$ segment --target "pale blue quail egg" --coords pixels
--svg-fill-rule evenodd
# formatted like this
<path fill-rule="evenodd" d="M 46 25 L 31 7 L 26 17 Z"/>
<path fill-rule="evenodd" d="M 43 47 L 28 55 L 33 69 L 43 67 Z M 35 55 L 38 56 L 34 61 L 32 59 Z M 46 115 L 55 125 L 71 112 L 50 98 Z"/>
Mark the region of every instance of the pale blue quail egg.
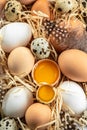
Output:
<path fill-rule="evenodd" d="M 17 124 L 15 120 L 7 117 L 3 118 L 0 122 L 0 130 L 18 130 Z"/>
<path fill-rule="evenodd" d="M 47 58 L 49 57 L 50 53 L 50 46 L 48 42 L 43 38 L 38 38 L 34 39 L 31 43 L 31 50 L 32 52 L 36 57 L 40 59 Z"/>

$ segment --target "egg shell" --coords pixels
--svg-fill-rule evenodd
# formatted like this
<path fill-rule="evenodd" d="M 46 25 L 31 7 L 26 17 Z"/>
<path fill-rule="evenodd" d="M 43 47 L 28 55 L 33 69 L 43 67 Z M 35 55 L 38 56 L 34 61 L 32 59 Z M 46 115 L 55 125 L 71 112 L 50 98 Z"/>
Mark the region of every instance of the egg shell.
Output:
<path fill-rule="evenodd" d="M 83 130 L 87 130 L 87 126 L 83 128 Z"/>
<path fill-rule="evenodd" d="M 34 66 L 32 70 L 32 71 L 31 75 L 33 80 L 35 83 L 36 84 L 39 86 L 44 85 L 42 84 L 47 84 L 53 86 L 57 84 L 58 84 L 58 83 L 60 80 L 61 75 L 59 66 L 58 65 L 55 61 L 48 59 L 41 59 L 43 60 L 39 60 Z"/>
<path fill-rule="evenodd" d="M 34 55 L 38 58 L 40 59 L 47 58 L 49 57 L 50 53 L 50 47 L 48 42 L 43 38 L 38 38 L 34 39 L 31 43 L 31 50 Z"/>
<path fill-rule="evenodd" d="M 8 58 L 8 61 L 7 62 L 9 70 L 11 74 L 16 75 L 22 77 L 26 76 L 27 75 L 31 72 L 32 68 L 33 68 L 35 59 L 30 50 L 26 47 L 17 47 L 19 48 L 15 48 L 10 54 Z"/>
<path fill-rule="evenodd" d="M 25 118 L 26 122 L 30 129 L 35 129 L 37 126 L 47 123 L 51 120 L 51 109 L 46 105 L 39 103 L 35 103 L 31 105 L 27 110 L 25 114 Z M 42 130 L 41 128 L 40 130 Z"/>
<path fill-rule="evenodd" d="M 6 0 L 0 0 L 0 14 L 1 12 L 4 7 L 6 3 Z"/>
<path fill-rule="evenodd" d="M 39 87 L 36 92 L 36 99 L 42 103 L 47 104 L 51 103 L 51 101 L 52 103 L 56 96 L 56 89 L 53 87 L 47 84 L 44 84 L 40 86 Z"/>
<path fill-rule="evenodd" d="M 72 11 L 77 8 L 78 4 L 76 0 L 56 0 L 56 5 L 55 3 L 56 10 L 63 13 L 67 13 Z"/>
<path fill-rule="evenodd" d="M 35 11 L 38 12 L 39 11 L 47 15 L 45 16 L 49 18 L 50 18 L 50 14 L 49 1 L 47 0 L 37 0 L 33 5 L 31 9 L 31 11 Z M 35 15 L 35 13 L 32 14 Z"/>
<path fill-rule="evenodd" d="M 18 87 L 11 88 L 6 94 L 4 98 L 2 103 L 2 107 L 3 113 L 7 116 L 12 117 L 16 117 L 14 118 L 20 117 L 20 118 L 24 116 L 25 112 L 29 106 L 33 103 L 33 97 L 32 92 L 31 92 L 26 88 L 22 86 L 16 86 Z"/>
<path fill-rule="evenodd" d="M 64 82 L 60 84 L 60 87 L 62 96 L 64 103 L 70 107 L 76 114 L 81 114 L 85 109 L 86 111 L 86 104 L 87 100 L 86 102 L 86 96 L 83 90 L 80 85 L 75 82 L 71 81 L 64 81 Z"/>
<path fill-rule="evenodd" d="M 87 80 L 87 54 L 85 52 L 75 49 L 72 49 L 64 51 L 59 55 L 58 60 L 59 66 L 63 74 L 69 78 L 75 81 L 82 82 L 86 82 Z"/>
<path fill-rule="evenodd" d="M 80 4 L 81 10 L 80 8 L 81 14 L 82 16 L 86 18 L 87 16 L 87 1 L 85 0 L 81 0 Z"/>
<path fill-rule="evenodd" d="M 37 0 L 19 0 L 22 4 L 27 5 L 29 5 L 36 1 Z"/>
<path fill-rule="evenodd" d="M 15 0 L 10 0 L 6 3 L 4 11 L 5 17 L 8 21 L 15 21 L 19 18 L 18 17 L 20 11 L 21 13 L 22 7 L 21 3 Z"/>
<path fill-rule="evenodd" d="M 16 122 L 14 119 L 11 119 L 7 117 L 3 118 L 0 122 L 0 130 L 18 130 Z"/>
<path fill-rule="evenodd" d="M 1 45 L 2 49 L 6 52 L 10 52 L 11 51 L 15 48 L 21 46 L 26 46 L 29 42 L 31 39 L 32 35 L 31 26 L 30 28 L 29 24 L 22 22 L 12 22 L 14 23 L 10 23 L 2 27 L 0 31 L 0 35 L 2 36 L 2 40 Z"/>

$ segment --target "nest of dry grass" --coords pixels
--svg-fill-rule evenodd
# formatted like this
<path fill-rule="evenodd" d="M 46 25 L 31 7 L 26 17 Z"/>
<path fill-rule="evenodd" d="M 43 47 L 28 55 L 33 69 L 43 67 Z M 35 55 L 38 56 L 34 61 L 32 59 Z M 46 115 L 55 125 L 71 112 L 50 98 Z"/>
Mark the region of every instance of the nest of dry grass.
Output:
<path fill-rule="evenodd" d="M 22 85 L 27 88 L 35 94 L 36 90 L 37 90 L 37 86 L 34 84 L 30 74 L 25 77 L 21 79 L 20 77 L 16 76 L 12 76 L 9 71 L 8 69 L 7 62 L 8 54 L 7 54 L 0 48 L 0 83 L 1 89 L 6 92 L 13 87 L 17 86 Z M 52 118 L 51 122 L 48 123 L 38 127 L 34 130 L 38 130 L 38 128 L 45 126 L 47 126 L 47 130 L 61 130 L 62 128 L 61 129 L 62 120 L 60 116 L 60 112 L 63 111 L 66 113 L 68 113 L 72 116 L 74 121 L 82 126 L 84 125 L 84 121 L 86 126 L 87 124 L 87 120 L 83 119 L 82 115 L 79 115 L 79 119 L 75 114 L 69 107 L 63 104 L 63 102 L 61 94 L 61 90 L 57 87 L 56 90 L 58 94 L 56 97 L 56 99 L 50 104 L 49 105 L 52 111 Z M 44 36 L 46 35 L 44 29 L 43 25 L 42 24 L 44 18 L 47 18 L 47 15 L 42 13 L 43 12 L 33 12 L 37 15 L 32 15 L 32 13 L 29 9 L 32 7 L 23 6 L 23 8 L 22 12 L 18 12 L 19 14 L 19 16 L 17 20 L 15 21 L 26 22 L 31 26 L 33 34 L 33 39 L 39 37 L 47 38 Z M 79 9 L 80 11 L 81 7 L 77 7 L 79 8 L 73 11 L 73 12 L 69 14 L 65 14 L 60 17 L 59 13 L 55 11 L 55 8 L 51 5 L 50 4 L 50 9 L 53 14 L 54 17 L 52 18 L 55 20 L 61 20 L 61 19 L 66 21 L 67 19 L 68 21 L 73 17 L 77 17 L 86 25 L 85 21 L 84 20 L 80 14 L 79 13 Z M 24 130 L 30 130 L 25 123 L 24 119 L 21 119 L 17 118 L 17 122 L 19 127 L 19 129 Z M 52 45 L 51 48 L 51 58 L 56 61 L 58 56 Z M 0 20 L 0 27 L 1 27 L 9 23 L 11 23 L 5 19 L 6 18 Z M 0 114 L 1 120 L 4 116 L 1 107 L 2 103 L 2 99 L 3 97 L 1 95 L 0 104 Z M 87 95 L 87 83 L 81 83 L 82 86 L 84 90 L 86 95 Z M 60 82 L 60 83 L 64 81 L 67 78 L 62 75 Z M 65 121 L 66 119 L 66 115 L 68 114 L 65 114 Z M 55 2 L 51 0 L 50 0 L 48 1 Z M 48 39 L 47 39 L 48 41 L 50 40 Z M 34 99 L 35 101 L 37 100 L 35 99 Z M 1 36 L 0 39 L 1 41 Z M 58 86 L 59 84 L 56 85 Z M 69 80 L 68 78 L 67 80 Z M 37 62 L 37 59 L 36 60 Z"/>

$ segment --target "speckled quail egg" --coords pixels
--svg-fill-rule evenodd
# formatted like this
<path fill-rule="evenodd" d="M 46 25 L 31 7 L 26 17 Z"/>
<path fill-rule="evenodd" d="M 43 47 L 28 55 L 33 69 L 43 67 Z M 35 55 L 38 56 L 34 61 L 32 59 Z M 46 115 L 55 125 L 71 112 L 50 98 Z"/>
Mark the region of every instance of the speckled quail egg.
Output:
<path fill-rule="evenodd" d="M 78 4 L 76 0 L 55 0 L 56 4 L 55 5 L 56 10 L 62 13 L 66 13 L 70 12 L 75 9 L 77 8 Z"/>
<path fill-rule="evenodd" d="M 31 43 L 31 47 L 30 47 L 32 52 L 36 57 L 40 59 L 47 58 L 49 57 L 50 53 L 50 46 L 48 42 L 43 38 L 38 38 L 34 39 Z"/>
<path fill-rule="evenodd" d="M 83 17 L 87 17 L 87 0 L 82 0 L 80 1 L 80 5 L 81 9 L 80 7 L 81 13 L 81 14 Z"/>
<path fill-rule="evenodd" d="M 6 3 L 5 8 L 5 16 L 8 21 L 16 21 L 14 20 L 18 19 L 19 12 L 22 10 L 22 6 L 21 3 L 15 0 L 10 0 Z"/>
<path fill-rule="evenodd" d="M 16 122 L 14 119 L 11 119 L 7 117 L 5 118 L 3 118 L 0 122 L 0 130 L 18 130 Z"/>

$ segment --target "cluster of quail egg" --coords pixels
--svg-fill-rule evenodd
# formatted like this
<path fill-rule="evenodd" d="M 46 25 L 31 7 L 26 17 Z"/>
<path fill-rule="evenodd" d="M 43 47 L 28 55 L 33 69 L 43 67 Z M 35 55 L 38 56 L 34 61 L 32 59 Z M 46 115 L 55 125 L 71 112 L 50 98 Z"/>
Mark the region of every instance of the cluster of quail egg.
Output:
<path fill-rule="evenodd" d="M 74 120 L 73 117 L 71 117 L 69 113 L 67 111 L 63 111 L 63 109 L 60 113 L 61 123 L 61 127 L 60 125 L 61 130 L 80 130 L 78 125 L 77 124 Z"/>

